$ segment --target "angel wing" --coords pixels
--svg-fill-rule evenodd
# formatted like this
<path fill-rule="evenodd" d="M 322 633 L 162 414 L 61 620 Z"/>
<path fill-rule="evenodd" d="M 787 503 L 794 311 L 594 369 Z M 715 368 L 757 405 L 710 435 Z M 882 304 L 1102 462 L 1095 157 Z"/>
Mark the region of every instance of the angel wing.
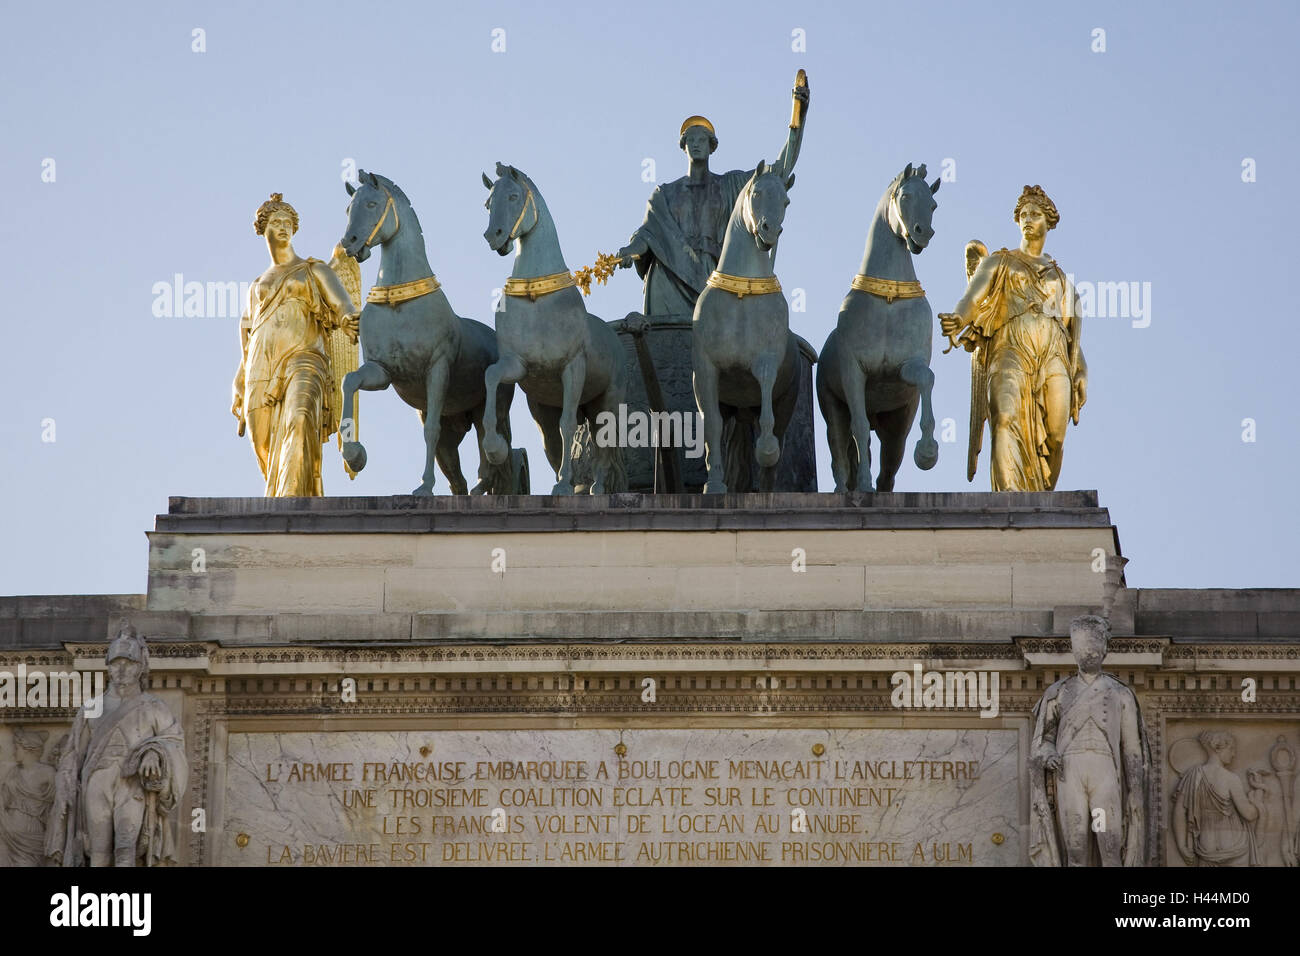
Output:
<path fill-rule="evenodd" d="M 343 410 L 342 380 L 346 374 L 357 369 L 359 362 L 359 345 L 351 339 L 342 328 L 334 328 L 327 333 L 326 347 L 332 375 L 335 385 L 334 407 Z M 347 291 L 355 309 L 359 311 L 363 303 L 362 283 L 360 265 L 354 258 L 345 254 L 340 244 L 335 245 L 329 265 L 339 278 Z M 350 418 L 352 423 L 348 441 L 359 441 L 359 392 L 353 398 L 352 408 L 339 413 L 340 420 Z M 345 462 L 344 467 L 350 479 L 355 479 L 355 473 Z M 337 437 L 340 449 L 345 438 L 341 429 Z"/>
<path fill-rule="evenodd" d="M 972 351 L 971 366 L 971 389 L 967 473 L 968 481 L 973 481 L 977 468 L 978 457 L 981 451 L 985 424 L 988 416 L 988 391 L 987 370 L 982 348 L 977 347 Z M 965 247 L 965 268 L 968 284 L 982 260 L 988 255 L 988 247 L 979 240 L 970 240 Z"/>

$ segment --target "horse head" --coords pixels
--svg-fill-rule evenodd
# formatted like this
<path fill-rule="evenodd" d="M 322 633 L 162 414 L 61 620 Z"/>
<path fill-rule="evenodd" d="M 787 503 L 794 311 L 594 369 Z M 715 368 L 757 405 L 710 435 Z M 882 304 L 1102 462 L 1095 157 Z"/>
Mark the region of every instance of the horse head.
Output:
<path fill-rule="evenodd" d="M 941 185 L 938 178 L 928 186 L 925 181 L 926 165 L 915 168 L 910 164 L 891 182 L 889 205 L 890 226 L 893 231 L 907 246 L 911 253 L 918 254 L 926 247 L 933 236 L 932 217 L 937 204 L 933 197 Z"/>
<path fill-rule="evenodd" d="M 497 163 L 496 168 L 498 179 L 495 183 L 484 173 L 481 180 L 490 193 L 484 207 L 489 211 L 489 224 L 483 235 L 490 248 L 503 257 L 512 251 L 515 240 L 525 235 L 534 228 L 539 220 L 539 212 L 534 188 L 527 176 L 514 167 Z"/>
<path fill-rule="evenodd" d="M 787 192 L 794 182 L 794 174 L 784 180 L 761 159 L 743 193 L 742 206 L 745 227 L 753 236 L 760 250 L 765 252 L 771 249 L 782 230 L 784 217 L 789 203 Z"/>
<path fill-rule="evenodd" d="M 360 262 L 366 260 L 374 246 L 385 244 L 395 236 L 400 228 L 398 201 L 405 202 L 405 196 L 394 183 L 382 176 L 358 170 L 359 186 L 344 182 L 345 188 L 351 198 L 347 211 L 348 219 L 344 237 L 340 242 L 344 252 Z"/>

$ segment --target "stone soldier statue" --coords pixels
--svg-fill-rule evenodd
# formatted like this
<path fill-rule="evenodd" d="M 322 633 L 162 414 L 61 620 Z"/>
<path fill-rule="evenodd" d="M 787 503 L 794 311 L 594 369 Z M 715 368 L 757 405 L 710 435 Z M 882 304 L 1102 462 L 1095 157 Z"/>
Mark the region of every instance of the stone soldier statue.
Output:
<path fill-rule="evenodd" d="M 617 255 L 621 269 L 634 265 L 644 280 L 644 314 L 648 317 L 672 315 L 690 316 L 700 294 L 717 265 L 726 228 L 737 198 L 754 173 L 754 169 L 714 173 L 709 170 L 709 156 L 717 149 L 718 141 L 713 124 L 701 115 L 689 116 L 680 127 L 679 144 L 688 158 L 688 175 L 656 187 L 649 200 L 645 220 Z M 789 178 L 799 153 L 809 101 L 807 81 L 793 89 L 795 104 L 787 141 L 771 168 L 784 180 Z"/>
<path fill-rule="evenodd" d="M 111 642 L 106 657 L 110 682 L 99 717 L 88 717 L 86 705 L 79 710 L 57 770 L 54 807 L 46 837 L 45 852 L 55 864 L 103 866 L 146 866 L 175 862 L 172 820 L 188 780 L 182 727 L 162 700 L 147 692 L 149 655 L 145 641 L 124 621 L 118 637 Z"/>
<path fill-rule="evenodd" d="M 1149 750 L 1135 694 L 1115 677 L 1101 671 L 1109 636 L 1109 624 L 1104 618 L 1088 615 L 1071 621 L 1071 644 L 1079 673 L 1051 684 L 1033 710 L 1035 722 L 1030 765 L 1031 830 L 1029 855 L 1032 864 L 1043 866 L 1141 866 L 1147 864 L 1147 786 L 1150 764 Z"/>

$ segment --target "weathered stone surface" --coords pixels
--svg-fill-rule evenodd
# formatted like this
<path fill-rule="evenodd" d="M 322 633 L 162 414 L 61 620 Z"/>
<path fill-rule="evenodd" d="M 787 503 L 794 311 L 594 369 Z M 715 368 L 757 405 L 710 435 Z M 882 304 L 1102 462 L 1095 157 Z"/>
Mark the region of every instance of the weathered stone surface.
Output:
<path fill-rule="evenodd" d="M 1020 861 L 1020 746 L 1015 729 L 791 728 L 730 728 L 701 724 L 691 729 L 449 730 L 441 732 L 393 730 L 229 734 L 224 812 L 213 841 L 225 865 L 423 865 L 516 864 L 682 865 L 712 862 L 753 864 L 1014 865 Z"/>
<path fill-rule="evenodd" d="M 1060 604 L 1100 607 L 1104 581 L 1090 569 L 1096 550 L 1113 553 L 1116 532 L 1091 492 L 1027 495 L 906 493 L 868 496 L 803 494 L 713 496 L 683 495 L 400 499 L 178 499 L 150 537 L 150 610 L 209 615 L 357 613 L 387 614 L 747 612 L 934 610 L 1049 612 Z M 441 632 L 466 633 L 464 621 L 437 626 Z M 192 556 L 201 549 L 206 564 L 196 573 Z"/>
<path fill-rule="evenodd" d="M 1170 721 L 1166 734 L 1165 752 L 1168 768 L 1163 778 L 1163 804 L 1168 832 L 1162 864 L 1177 867 L 1192 865 L 1296 867 L 1300 820 L 1295 819 L 1294 796 L 1300 777 L 1300 719 L 1241 719 L 1223 715 L 1218 717 Z"/>

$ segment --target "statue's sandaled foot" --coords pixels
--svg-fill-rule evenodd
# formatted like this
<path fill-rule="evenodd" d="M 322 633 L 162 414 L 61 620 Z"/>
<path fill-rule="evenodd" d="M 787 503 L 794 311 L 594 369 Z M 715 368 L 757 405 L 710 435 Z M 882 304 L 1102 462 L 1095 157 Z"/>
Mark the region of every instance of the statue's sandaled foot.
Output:
<path fill-rule="evenodd" d="M 497 465 L 504 464 L 509 456 L 510 448 L 503 438 L 495 434 L 489 434 L 484 437 L 482 446 L 484 455 L 490 464 Z"/>
<path fill-rule="evenodd" d="M 917 467 L 922 470 L 930 470 L 937 464 L 939 451 L 938 442 L 932 437 L 918 440 L 914 452 L 914 461 Z"/>
<path fill-rule="evenodd" d="M 574 495 L 574 488 L 571 482 L 558 482 L 553 486 L 552 495 Z"/>
<path fill-rule="evenodd" d="M 359 472 L 363 470 L 367 461 L 367 455 L 364 446 L 358 442 L 344 442 L 341 453 L 344 461 L 353 472 Z"/>
<path fill-rule="evenodd" d="M 758 438 L 755 447 L 755 458 L 759 466 L 763 468 L 771 468 L 777 465 L 780 455 L 780 444 L 774 435 L 769 435 Z"/>
<path fill-rule="evenodd" d="M 415 489 L 411 493 L 412 495 L 419 496 L 430 496 L 434 494 L 432 481 L 424 481 Z"/>

